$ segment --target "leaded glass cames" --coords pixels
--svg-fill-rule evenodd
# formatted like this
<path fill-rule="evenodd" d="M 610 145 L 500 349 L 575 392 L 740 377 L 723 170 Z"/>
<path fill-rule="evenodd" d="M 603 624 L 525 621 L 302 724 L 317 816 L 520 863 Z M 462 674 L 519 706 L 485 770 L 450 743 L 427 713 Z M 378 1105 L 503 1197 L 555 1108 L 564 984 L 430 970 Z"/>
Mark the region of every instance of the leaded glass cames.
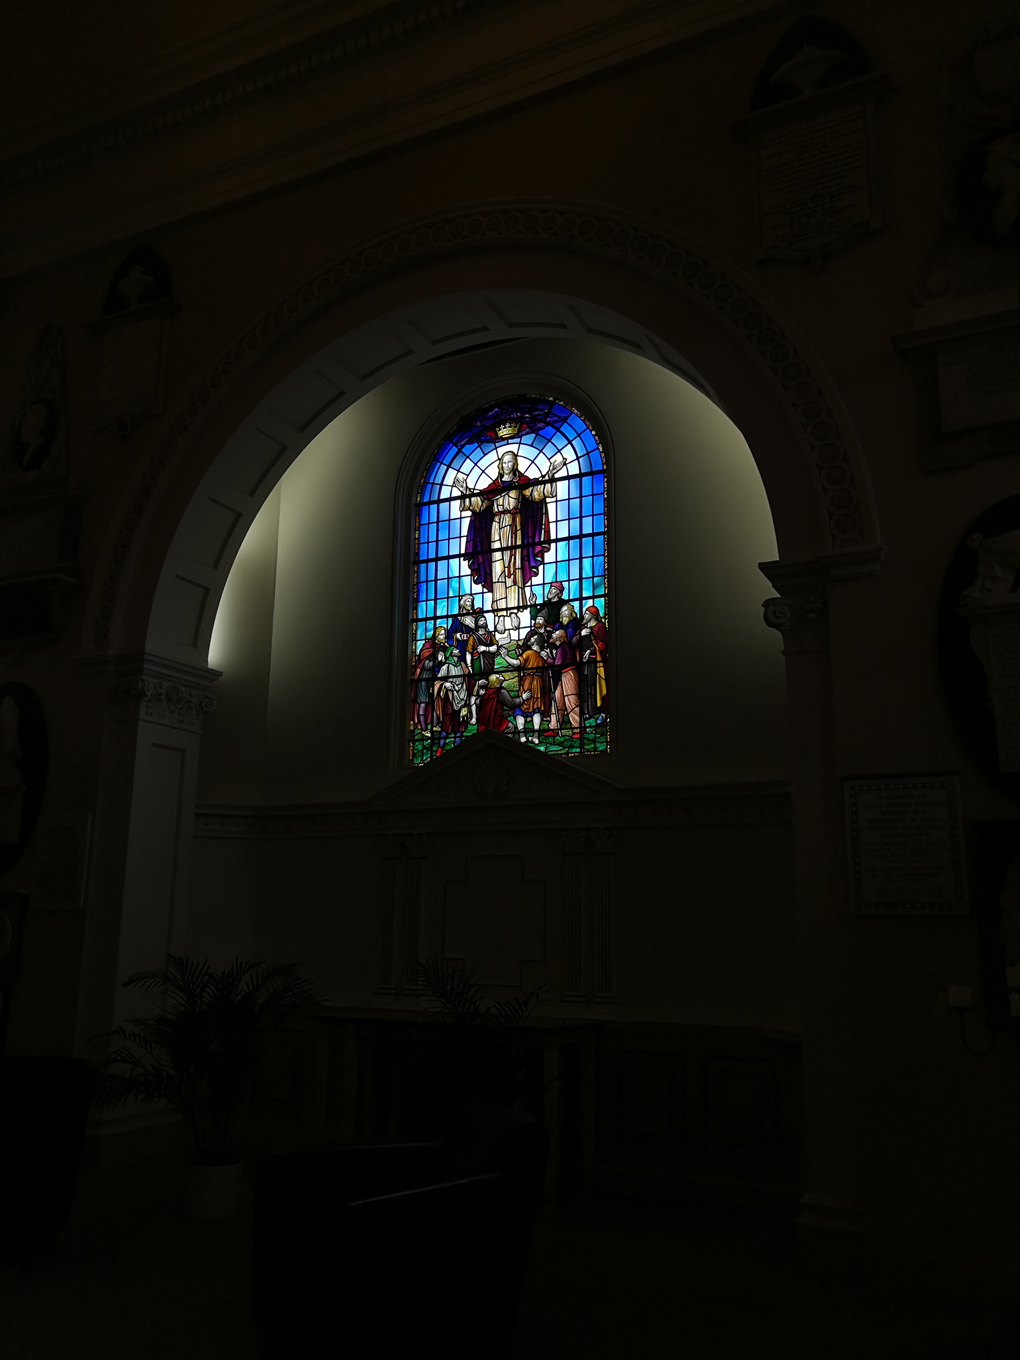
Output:
<path fill-rule="evenodd" d="M 509 398 L 472 412 L 443 441 L 422 478 L 416 503 L 410 659 L 409 737 L 411 762 L 419 766 L 486 728 L 543 752 L 564 756 L 601 754 L 609 750 L 609 621 L 607 608 L 606 495 L 604 456 L 594 431 L 577 411 L 552 398 L 529 395 Z"/>

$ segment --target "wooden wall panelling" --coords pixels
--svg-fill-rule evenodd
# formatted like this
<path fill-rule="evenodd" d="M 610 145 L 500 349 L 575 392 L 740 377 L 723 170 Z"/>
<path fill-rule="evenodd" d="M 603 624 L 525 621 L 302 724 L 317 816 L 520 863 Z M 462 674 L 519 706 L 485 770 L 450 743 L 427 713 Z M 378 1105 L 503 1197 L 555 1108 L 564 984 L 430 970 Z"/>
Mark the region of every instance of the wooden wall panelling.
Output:
<path fill-rule="evenodd" d="M 796 1037 L 743 1030 L 634 1022 L 600 1026 L 598 1044 L 597 1179 L 606 1184 L 675 1195 L 763 1204 L 792 1204 L 798 1191 L 800 1171 L 800 1049 Z"/>
<path fill-rule="evenodd" d="M 527 987 L 526 966 L 542 967 L 547 962 L 546 923 L 547 880 L 528 875 L 524 856 L 479 854 L 465 857 L 463 877 L 445 881 L 444 958 L 475 971 L 480 987 Z"/>
<path fill-rule="evenodd" d="M 424 837 L 385 836 L 382 863 L 379 915 L 379 972 L 377 991 L 387 993 L 416 990 L 422 926 L 423 896 L 425 877 Z"/>
<path fill-rule="evenodd" d="M 777 1153 L 776 1103 L 777 1097 L 776 1064 L 771 1060 L 745 1060 L 730 1058 L 707 1057 L 704 1062 L 706 1128 L 706 1147 L 710 1156 L 744 1161 L 751 1156 L 774 1162 Z"/>
<path fill-rule="evenodd" d="M 583 902 L 582 880 L 584 863 L 581 855 L 573 854 L 566 857 L 566 919 L 565 923 L 566 945 L 566 987 L 563 999 L 569 1001 L 581 1001 L 585 1000 L 583 980 L 582 926 Z"/>
<path fill-rule="evenodd" d="M 380 951 L 378 988 L 382 991 L 392 991 L 394 987 L 394 950 L 395 922 L 397 906 L 397 879 L 399 863 L 396 859 L 389 857 L 383 860 L 382 869 L 382 887 L 380 909 Z"/>
<path fill-rule="evenodd" d="M 617 1138 L 619 1147 L 674 1157 L 683 1154 L 687 1141 L 686 1059 L 683 1053 L 629 1051 L 623 1050 L 616 1053 L 617 1077 Z"/>
<path fill-rule="evenodd" d="M 615 990 L 613 948 L 614 929 L 612 891 L 612 857 L 607 854 L 598 854 L 593 859 L 593 896 L 595 972 L 595 999 L 603 1002 L 616 1000 Z"/>
<path fill-rule="evenodd" d="M 415 858 L 407 860 L 405 874 L 406 883 L 405 892 L 403 959 L 403 985 L 407 990 L 417 989 L 422 896 L 423 860 Z"/>
<path fill-rule="evenodd" d="M 277 1040 L 272 1040 L 266 1044 L 257 1064 L 253 1097 L 253 1108 L 260 1111 L 287 1108 L 292 1102 L 295 1081 L 293 1056 L 290 1046 Z"/>

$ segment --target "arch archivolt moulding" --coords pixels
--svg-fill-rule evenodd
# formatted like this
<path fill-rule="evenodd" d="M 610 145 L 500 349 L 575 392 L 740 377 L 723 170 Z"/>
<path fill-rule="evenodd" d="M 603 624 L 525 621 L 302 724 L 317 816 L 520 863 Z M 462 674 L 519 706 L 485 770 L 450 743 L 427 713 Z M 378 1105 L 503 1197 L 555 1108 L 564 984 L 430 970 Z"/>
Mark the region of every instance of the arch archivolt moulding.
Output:
<path fill-rule="evenodd" d="M 94 605 L 94 649 L 103 653 L 111 643 L 120 586 L 140 527 L 162 481 L 219 401 L 282 339 L 319 313 L 391 274 L 432 258 L 518 246 L 595 254 L 657 278 L 709 312 L 764 367 L 795 421 L 812 468 L 829 548 L 834 553 L 877 546 L 878 537 L 864 462 L 830 384 L 788 322 L 778 318 L 751 282 L 716 264 L 704 250 L 659 225 L 613 210 L 583 205 L 536 202 L 463 208 L 398 228 L 374 238 L 303 280 L 235 338 L 167 421 L 124 514 Z M 589 302 L 542 293 L 499 289 L 457 294 L 410 306 L 344 335 L 277 386 L 227 442 L 195 494 L 175 537 L 160 579 L 146 648 L 185 662 L 203 664 L 218 596 L 237 547 L 263 500 L 295 457 L 328 423 L 373 386 L 426 359 L 502 339 L 540 335 L 581 337 L 627 348 L 675 371 L 711 395 L 707 385 L 682 357 L 640 326 Z"/>

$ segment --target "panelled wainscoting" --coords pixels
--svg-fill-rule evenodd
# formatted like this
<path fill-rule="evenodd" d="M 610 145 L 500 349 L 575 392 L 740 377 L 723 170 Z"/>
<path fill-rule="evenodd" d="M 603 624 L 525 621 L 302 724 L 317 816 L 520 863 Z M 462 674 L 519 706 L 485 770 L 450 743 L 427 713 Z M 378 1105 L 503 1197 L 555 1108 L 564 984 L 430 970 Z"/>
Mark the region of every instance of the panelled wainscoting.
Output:
<path fill-rule="evenodd" d="M 471 970 L 484 995 L 497 999 L 533 989 L 540 994 L 525 1082 L 524 1102 L 545 1119 L 553 1138 L 551 1184 L 570 1194 L 593 1186 L 761 1203 L 794 1202 L 799 1182 L 800 1054 L 795 998 L 788 791 L 778 782 L 625 790 L 575 761 L 555 761 L 501 737 L 482 735 L 364 802 L 305 806 L 198 808 L 188 950 L 205 957 L 240 953 L 298 960 L 329 998 L 316 1015 L 275 1035 L 264 1053 L 247 1119 L 253 1145 L 329 1140 L 378 1141 L 422 1134 L 417 1034 L 424 1015 L 417 964 L 434 957 Z"/>

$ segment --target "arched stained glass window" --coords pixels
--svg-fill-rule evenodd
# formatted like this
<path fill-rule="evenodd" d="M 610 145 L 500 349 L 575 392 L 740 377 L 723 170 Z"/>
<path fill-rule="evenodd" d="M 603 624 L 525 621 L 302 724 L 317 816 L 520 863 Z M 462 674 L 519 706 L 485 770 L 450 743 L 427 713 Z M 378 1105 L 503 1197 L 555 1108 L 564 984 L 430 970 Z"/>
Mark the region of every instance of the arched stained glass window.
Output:
<path fill-rule="evenodd" d="M 416 503 L 411 623 L 410 756 L 418 766 L 486 728 L 553 755 L 599 755 L 609 750 L 606 486 L 603 453 L 594 431 L 577 411 L 551 397 L 515 396 L 474 411 L 444 439 L 421 479 Z"/>

